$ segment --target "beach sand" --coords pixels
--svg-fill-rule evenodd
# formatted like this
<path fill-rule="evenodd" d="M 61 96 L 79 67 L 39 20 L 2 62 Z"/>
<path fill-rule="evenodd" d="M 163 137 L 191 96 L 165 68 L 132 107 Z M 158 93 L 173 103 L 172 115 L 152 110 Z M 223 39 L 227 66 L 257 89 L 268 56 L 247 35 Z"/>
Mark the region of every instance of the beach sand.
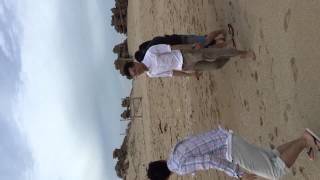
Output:
<path fill-rule="evenodd" d="M 219 125 L 230 128 L 236 133 L 244 137 L 248 141 L 264 148 L 271 148 L 301 135 L 305 126 L 320 131 L 320 52 L 319 48 L 320 40 L 319 32 L 320 26 L 320 1 L 310 0 L 270 0 L 266 1 L 262 0 L 251 1 L 245 0 L 129 0 L 128 15 L 128 39 L 130 55 L 133 55 L 139 44 L 158 35 L 177 33 L 182 34 L 204 34 L 220 28 L 226 28 L 228 23 L 232 24 L 235 30 L 235 39 L 239 49 L 252 49 L 256 54 L 256 60 L 234 58 L 221 69 L 213 72 L 206 72 L 199 81 L 192 77 L 158 78 L 150 79 L 143 75 L 133 80 L 133 97 L 142 97 L 141 109 L 143 113 L 143 118 L 136 118 L 132 123 L 132 128 L 129 134 L 129 167 L 127 180 L 141 180 L 146 179 L 146 167 L 150 161 L 167 158 L 174 144 L 186 136 L 215 128 Z M 290 174 L 282 179 L 304 179 L 308 180 L 320 179 L 320 159 L 310 163 L 304 151 L 291 170 Z M 197 172 L 194 176 L 179 177 L 174 175 L 169 179 L 176 180 L 187 179 L 208 180 L 232 179 L 215 170 Z"/>

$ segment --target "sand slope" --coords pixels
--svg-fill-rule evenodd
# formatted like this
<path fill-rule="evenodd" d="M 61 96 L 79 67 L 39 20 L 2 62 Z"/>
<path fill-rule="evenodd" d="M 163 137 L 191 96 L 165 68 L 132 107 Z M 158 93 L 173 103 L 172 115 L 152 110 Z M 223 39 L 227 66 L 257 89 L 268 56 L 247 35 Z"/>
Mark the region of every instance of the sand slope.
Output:
<path fill-rule="evenodd" d="M 145 170 L 149 161 L 167 157 L 172 147 L 179 139 L 191 134 L 208 130 L 215 127 L 219 124 L 230 128 L 251 142 L 266 148 L 273 147 L 296 137 L 303 131 L 304 127 L 310 127 L 320 131 L 320 71 L 320 52 L 319 48 L 320 40 L 319 32 L 320 26 L 320 1 L 312 0 L 270 0 L 266 1 L 234 0 L 229 1 L 219 0 L 129 0 L 128 40 L 130 53 L 134 53 L 140 43 L 157 35 L 177 33 L 203 34 L 230 23 L 235 27 L 237 46 L 242 49 L 253 49 L 257 56 L 256 60 L 241 60 L 237 58 L 232 59 L 223 69 L 213 72 L 205 73 L 199 82 L 193 78 L 169 78 L 150 79 L 143 76 L 133 81 L 133 96 L 142 96 L 143 118 L 134 120 L 130 135 L 129 156 L 130 166 L 127 179 L 132 180 L 139 180 L 146 179 Z M 320 160 L 310 163 L 303 154 L 292 169 L 292 173 L 283 179 L 320 179 Z M 213 170 L 198 173 L 193 177 L 180 177 L 174 176 L 170 179 L 197 179 L 201 180 L 214 179 L 230 179 L 222 173 Z"/>

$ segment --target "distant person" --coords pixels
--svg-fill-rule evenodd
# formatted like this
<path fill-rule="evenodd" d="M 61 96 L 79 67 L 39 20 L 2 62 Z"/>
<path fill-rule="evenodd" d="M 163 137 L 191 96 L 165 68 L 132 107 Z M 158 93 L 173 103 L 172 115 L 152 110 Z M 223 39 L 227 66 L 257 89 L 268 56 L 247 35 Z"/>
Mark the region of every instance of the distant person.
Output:
<path fill-rule="evenodd" d="M 149 77 L 161 77 L 184 76 L 194 76 L 198 78 L 201 74 L 200 71 L 208 71 L 221 68 L 231 57 L 240 56 L 239 58 L 254 57 L 254 53 L 250 51 L 243 51 L 232 48 L 214 48 L 192 49 L 176 49 L 175 46 L 172 46 L 164 44 L 159 44 L 153 46 L 148 49 L 144 58 L 142 62 L 127 62 L 124 66 L 123 72 L 129 79 L 139 75 L 146 72 Z"/>
<path fill-rule="evenodd" d="M 172 35 L 158 36 L 149 41 L 142 43 L 139 47 L 138 51 L 135 52 L 135 59 L 140 62 L 143 60 L 146 53 L 149 48 L 155 45 L 161 44 L 174 45 L 187 45 L 185 44 L 193 45 L 198 47 L 207 47 L 218 44 L 217 47 L 222 47 L 225 42 L 226 35 L 226 31 L 222 29 L 220 30 L 214 31 L 208 34 L 203 36 L 199 35 L 180 35 L 174 34 Z"/>
<path fill-rule="evenodd" d="M 162 160 L 149 163 L 147 175 L 150 180 L 168 180 L 171 174 L 175 173 L 179 175 L 185 175 L 194 173 L 201 170 L 205 170 L 214 169 L 224 171 L 227 175 L 244 180 L 251 180 L 255 179 L 259 176 L 268 179 L 278 179 L 285 175 L 289 172 L 289 168 L 294 164 L 297 158 L 302 151 L 307 148 L 312 148 L 319 149 L 319 139 L 313 132 L 308 129 L 298 138 L 280 146 L 272 150 L 265 150 L 248 143 L 240 137 L 227 130 L 220 128 L 208 132 L 189 137 L 177 143 L 173 149 L 168 160 Z"/>

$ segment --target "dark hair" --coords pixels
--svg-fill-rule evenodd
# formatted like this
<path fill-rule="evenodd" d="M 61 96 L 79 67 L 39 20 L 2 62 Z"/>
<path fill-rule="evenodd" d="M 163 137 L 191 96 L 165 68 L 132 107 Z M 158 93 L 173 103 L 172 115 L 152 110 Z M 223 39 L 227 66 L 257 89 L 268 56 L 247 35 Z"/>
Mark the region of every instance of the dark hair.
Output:
<path fill-rule="evenodd" d="M 131 68 L 134 66 L 134 62 L 132 61 L 125 63 L 123 70 L 123 73 L 128 77 L 126 78 L 130 79 L 133 77 L 130 75 L 129 68 Z"/>
<path fill-rule="evenodd" d="M 136 51 L 134 56 L 135 58 L 138 62 L 142 62 L 144 57 L 144 56 L 140 50 L 139 50 L 137 51 Z"/>
<path fill-rule="evenodd" d="M 149 163 L 149 166 L 147 170 L 147 175 L 150 180 L 167 180 L 171 174 L 171 171 L 168 169 L 167 162 L 162 160 L 160 161 L 156 161 Z"/>

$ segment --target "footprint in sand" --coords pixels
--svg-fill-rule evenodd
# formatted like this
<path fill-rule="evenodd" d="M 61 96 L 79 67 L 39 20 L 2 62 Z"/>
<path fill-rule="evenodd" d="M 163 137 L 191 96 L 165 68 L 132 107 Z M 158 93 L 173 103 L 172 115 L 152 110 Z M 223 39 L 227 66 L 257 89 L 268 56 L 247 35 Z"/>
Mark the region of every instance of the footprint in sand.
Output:
<path fill-rule="evenodd" d="M 256 82 L 258 82 L 258 78 L 259 80 L 257 71 L 255 71 L 255 72 L 251 74 L 251 77 L 255 79 Z"/>
<path fill-rule="evenodd" d="M 276 146 L 274 144 L 270 143 L 269 142 L 269 146 L 271 149 L 275 149 Z"/>
<path fill-rule="evenodd" d="M 250 111 L 250 109 L 248 101 L 245 99 L 243 103 L 245 108 L 246 108 L 247 111 Z"/>
<path fill-rule="evenodd" d="M 275 127 L 274 129 L 274 133 L 277 138 L 278 136 L 278 127 Z"/>
<path fill-rule="evenodd" d="M 260 102 L 259 109 L 262 111 L 266 112 L 266 106 L 264 101 L 262 99 Z"/>
<path fill-rule="evenodd" d="M 270 141 L 272 142 L 274 139 L 274 135 L 271 133 L 269 133 L 268 136 Z"/>
<path fill-rule="evenodd" d="M 284 121 L 287 122 L 288 122 L 289 119 L 288 114 L 288 113 L 291 109 L 291 105 L 289 104 L 287 104 L 283 115 L 284 117 Z"/>
<path fill-rule="evenodd" d="M 264 41 L 264 33 L 262 29 L 260 29 L 259 34 L 262 41 Z"/>
<path fill-rule="evenodd" d="M 303 173 L 305 168 L 300 166 L 299 168 L 299 172 L 302 173 Z"/>
<path fill-rule="evenodd" d="M 234 9 L 233 5 L 231 1 L 229 1 L 229 6 L 232 8 L 230 9 Z"/>
<path fill-rule="evenodd" d="M 297 67 L 295 58 L 293 58 L 295 57 L 291 58 L 290 62 L 293 74 L 294 81 L 297 82 L 298 78 L 298 68 Z"/>
<path fill-rule="evenodd" d="M 306 173 L 304 172 L 305 168 L 301 166 L 299 168 L 299 172 L 301 173 L 305 180 L 309 180 L 309 179 Z"/>
<path fill-rule="evenodd" d="M 159 129 L 161 134 L 163 134 L 163 132 L 161 122 L 160 122 L 158 126 Z"/>
<path fill-rule="evenodd" d="M 221 118 L 221 113 L 219 109 L 215 109 L 216 115 L 216 117 L 219 121 Z"/>
<path fill-rule="evenodd" d="M 287 122 L 288 122 L 288 118 L 289 120 L 288 115 L 286 110 L 283 115 L 284 117 L 284 121 Z"/>
<path fill-rule="evenodd" d="M 243 75 L 243 73 L 241 69 L 237 69 L 237 74 L 238 72 L 241 78 Z"/>
<path fill-rule="evenodd" d="M 292 166 L 291 170 L 292 168 L 292 173 L 294 177 L 296 174 L 296 167 L 294 166 Z"/>
<path fill-rule="evenodd" d="M 164 127 L 164 132 L 167 132 L 168 124 L 166 123 Z"/>
<path fill-rule="evenodd" d="M 263 118 L 261 116 L 259 120 L 260 120 L 260 126 L 263 126 L 264 125 Z"/>
<path fill-rule="evenodd" d="M 262 97 L 263 93 L 258 89 L 257 88 L 256 93 L 258 97 Z"/>
<path fill-rule="evenodd" d="M 291 17 L 291 9 L 288 9 L 288 10 L 285 15 L 284 20 L 284 28 L 285 32 L 287 32 L 289 25 Z"/>
<path fill-rule="evenodd" d="M 266 45 L 265 50 L 268 55 L 270 54 L 270 53 L 269 49 Z"/>

